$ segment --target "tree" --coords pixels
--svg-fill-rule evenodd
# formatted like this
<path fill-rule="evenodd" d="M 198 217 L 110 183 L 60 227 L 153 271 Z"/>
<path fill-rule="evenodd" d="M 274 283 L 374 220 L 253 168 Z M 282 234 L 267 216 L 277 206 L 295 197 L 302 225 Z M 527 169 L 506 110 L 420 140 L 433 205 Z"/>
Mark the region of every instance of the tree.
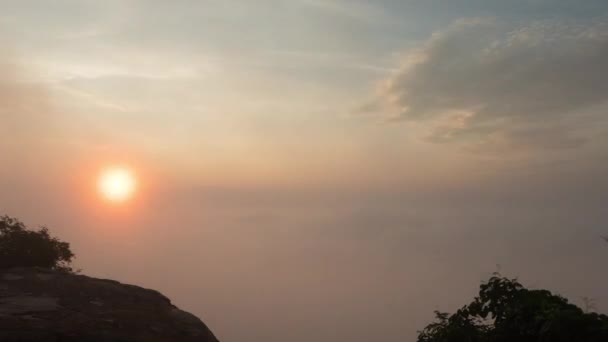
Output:
<path fill-rule="evenodd" d="M 516 279 L 508 279 L 496 274 L 487 282 L 481 285 L 479 296 L 452 315 L 436 312 L 436 321 L 419 332 L 418 342 L 587 342 L 608 341 L 608 316 L 594 313 L 586 313 L 575 305 L 571 304 L 564 298 L 545 290 L 531 290 L 524 288 Z"/>
<path fill-rule="evenodd" d="M 23 223 L 16 219 L 6 216 L 0 217 L 0 269 L 4 269 L 14 267 L 40 267 L 69 272 L 73 271 L 71 264 L 74 255 L 70 249 L 69 243 L 61 241 L 56 238 L 51 236 L 47 228 L 43 227 L 38 230 L 29 230 Z"/>

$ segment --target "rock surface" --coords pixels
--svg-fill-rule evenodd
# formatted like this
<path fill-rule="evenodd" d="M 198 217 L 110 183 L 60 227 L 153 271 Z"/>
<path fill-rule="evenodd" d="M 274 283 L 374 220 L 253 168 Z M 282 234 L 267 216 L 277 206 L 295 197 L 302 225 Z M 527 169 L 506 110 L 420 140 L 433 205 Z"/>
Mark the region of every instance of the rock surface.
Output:
<path fill-rule="evenodd" d="M 216 338 L 203 322 L 193 315 L 177 308 L 168 299 L 158 292 L 110 280 L 106 280 L 36 268 L 19 268 L 0 271 L 0 342 L 40 342 L 44 341 L 61 342 L 85 341 L 98 342 L 217 342 Z"/>

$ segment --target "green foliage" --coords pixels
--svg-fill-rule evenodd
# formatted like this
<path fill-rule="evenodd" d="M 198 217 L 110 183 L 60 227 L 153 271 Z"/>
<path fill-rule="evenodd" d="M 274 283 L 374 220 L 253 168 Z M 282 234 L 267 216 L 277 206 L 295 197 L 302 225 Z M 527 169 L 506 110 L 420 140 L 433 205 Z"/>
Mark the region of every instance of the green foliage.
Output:
<path fill-rule="evenodd" d="M 73 271 L 70 265 L 74 255 L 70 249 L 69 243 L 63 242 L 50 235 L 48 229 L 44 227 L 37 231 L 32 230 L 28 230 L 26 226 L 18 220 L 7 216 L 0 217 L 0 269 L 4 269 L 14 267 L 38 267 L 49 268 L 69 272 Z"/>
<path fill-rule="evenodd" d="M 516 279 L 508 279 L 495 274 L 488 282 L 481 285 L 478 297 L 452 315 L 436 312 L 436 322 L 432 323 L 419 333 L 418 342 L 580 342 L 593 342 L 608 341 L 608 316 L 585 312 L 565 299 L 545 290 L 531 290 L 524 288 Z"/>

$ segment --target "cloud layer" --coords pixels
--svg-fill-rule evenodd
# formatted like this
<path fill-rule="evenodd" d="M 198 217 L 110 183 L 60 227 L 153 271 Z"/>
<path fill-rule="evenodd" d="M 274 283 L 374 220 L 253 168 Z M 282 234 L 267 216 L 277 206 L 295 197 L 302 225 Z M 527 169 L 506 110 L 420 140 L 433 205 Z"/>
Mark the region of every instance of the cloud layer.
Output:
<path fill-rule="evenodd" d="M 426 123 L 431 130 L 430 139 L 436 141 L 472 140 L 478 142 L 498 142 L 519 145 L 559 148 L 579 146 L 593 135 L 598 123 L 605 123 L 602 110 L 607 102 L 605 91 L 608 86 L 608 22 L 599 19 L 583 22 L 543 21 L 516 28 L 492 19 L 467 19 L 458 21 L 445 30 L 434 33 L 430 39 L 409 53 L 400 71 L 387 81 L 382 88 L 382 101 L 389 104 L 394 116 L 400 119 Z"/>

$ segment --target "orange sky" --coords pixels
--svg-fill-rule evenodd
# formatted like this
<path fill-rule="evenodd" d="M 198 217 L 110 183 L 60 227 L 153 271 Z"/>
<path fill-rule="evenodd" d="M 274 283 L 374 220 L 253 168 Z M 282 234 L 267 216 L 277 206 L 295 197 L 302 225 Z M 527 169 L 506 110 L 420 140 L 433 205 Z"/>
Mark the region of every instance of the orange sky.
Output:
<path fill-rule="evenodd" d="M 62 1 L 52 2 L 7 0 L 0 17 L 0 61 L 0 213 L 19 217 L 31 226 L 48 225 L 53 233 L 70 242 L 85 273 L 159 289 L 180 306 L 202 317 L 222 341 L 308 341 L 313 330 L 316 341 L 412 341 L 437 308 L 445 312 L 457 308 L 496 267 L 536 287 L 549 288 L 574 300 L 590 296 L 606 312 L 608 276 L 595 270 L 604 268 L 607 250 L 599 237 L 606 233 L 607 139 L 605 88 L 607 34 L 604 2 L 595 0 L 576 5 L 518 2 L 506 9 L 503 2 L 489 1 L 476 5 L 464 0 L 444 4 L 428 1 L 228 1 Z M 100 171 L 118 165 L 131 169 L 138 183 L 133 197 L 121 203 L 109 203 L 98 191 Z"/>

